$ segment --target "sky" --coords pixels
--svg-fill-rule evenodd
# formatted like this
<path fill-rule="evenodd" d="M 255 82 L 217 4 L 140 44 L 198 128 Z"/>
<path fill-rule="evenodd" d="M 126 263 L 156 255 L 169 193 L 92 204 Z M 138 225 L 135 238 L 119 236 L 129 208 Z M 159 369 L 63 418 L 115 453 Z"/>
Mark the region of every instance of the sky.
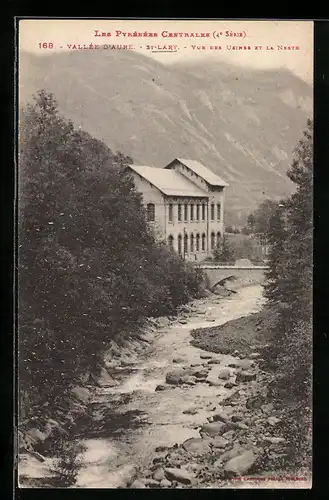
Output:
<path fill-rule="evenodd" d="M 125 20 L 79 19 L 22 19 L 19 23 L 19 49 L 41 55 L 68 50 L 75 50 L 73 45 L 80 44 L 105 46 L 109 50 L 114 45 L 129 45 L 130 49 L 152 57 L 165 64 L 182 60 L 191 61 L 206 57 L 221 60 L 248 67 L 270 69 L 285 67 L 311 84 L 313 83 L 313 21 L 274 21 L 198 20 Z M 174 33 L 188 33 L 209 34 L 209 36 L 197 37 L 173 37 Z M 157 37 L 134 36 L 133 38 L 122 34 L 135 33 L 157 33 Z M 105 32 L 111 35 L 104 37 L 95 35 Z M 247 47 L 242 50 L 233 49 L 233 47 Z M 242 36 L 231 36 L 231 33 L 236 34 Z M 216 46 L 222 49 L 210 49 Z M 196 47 L 204 47 L 201 51 Z"/>

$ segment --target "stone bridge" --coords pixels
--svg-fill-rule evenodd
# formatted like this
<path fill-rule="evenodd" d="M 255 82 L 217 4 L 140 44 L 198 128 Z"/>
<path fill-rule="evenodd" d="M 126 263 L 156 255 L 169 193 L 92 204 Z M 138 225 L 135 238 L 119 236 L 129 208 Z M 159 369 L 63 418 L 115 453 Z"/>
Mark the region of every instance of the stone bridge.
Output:
<path fill-rule="evenodd" d="M 210 287 L 212 287 L 222 279 L 232 276 L 236 279 L 234 281 L 240 286 L 245 286 L 255 284 L 263 284 L 265 280 L 265 272 L 268 268 L 268 266 L 259 266 L 255 265 L 247 266 L 223 265 L 211 263 L 200 263 L 196 266 L 204 271 L 208 278 Z"/>

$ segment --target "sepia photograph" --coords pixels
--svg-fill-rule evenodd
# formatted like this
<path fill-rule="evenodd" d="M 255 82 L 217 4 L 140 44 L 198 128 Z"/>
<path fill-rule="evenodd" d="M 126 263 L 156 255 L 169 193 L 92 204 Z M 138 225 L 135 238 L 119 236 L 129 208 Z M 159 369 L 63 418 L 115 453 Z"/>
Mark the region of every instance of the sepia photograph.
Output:
<path fill-rule="evenodd" d="M 18 298 L 17 321 L 18 382 L 17 475 L 19 488 L 196 489 L 308 489 L 312 488 L 313 228 L 313 21 L 253 20 L 21 18 L 17 22 L 17 218 Z"/>

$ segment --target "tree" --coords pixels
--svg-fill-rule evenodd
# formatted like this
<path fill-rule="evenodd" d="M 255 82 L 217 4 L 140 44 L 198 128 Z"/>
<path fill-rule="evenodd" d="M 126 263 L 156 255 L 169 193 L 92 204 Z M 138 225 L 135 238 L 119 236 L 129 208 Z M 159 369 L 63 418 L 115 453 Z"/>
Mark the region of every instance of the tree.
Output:
<path fill-rule="evenodd" d="M 231 262 L 235 260 L 235 255 L 234 248 L 231 242 L 225 233 L 223 236 L 218 243 L 218 244 L 213 253 L 214 259 L 215 260 L 221 262 Z"/>
<path fill-rule="evenodd" d="M 272 304 L 281 306 L 277 321 L 273 329 L 276 333 L 274 340 L 277 369 L 277 378 L 274 391 L 279 398 L 289 401 L 289 405 L 284 404 L 285 412 L 284 419 L 284 431 L 291 444 L 291 454 L 288 459 L 300 465 L 311 465 L 311 417 L 310 413 L 311 401 L 312 353 L 312 232 L 313 225 L 312 206 L 313 163 L 313 132 L 312 123 L 309 119 L 302 138 L 295 149 L 293 164 L 286 174 L 296 185 L 296 191 L 282 205 L 271 218 L 268 233 L 268 239 L 271 246 L 269 264 L 270 268 L 267 274 L 266 294 Z"/>
<path fill-rule="evenodd" d="M 195 269 L 181 262 L 179 257 L 156 243 L 147 225 L 141 194 L 136 192 L 133 181 L 124 167 L 133 160 L 119 153 L 114 154 L 106 145 L 83 131 L 75 129 L 72 123 L 60 116 L 54 96 L 41 90 L 34 98 L 35 102 L 24 107 L 20 113 L 19 153 L 19 370 L 22 410 L 44 417 L 44 402 L 50 402 L 49 409 L 58 403 L 85 371 L 95 371 L 112 339 L 122 339 L 127 334 L 138 334 L 138 328 L 146 316 L 172 312 L 177 305 L 196 295 L 201 285 L 201 279 Z M 167 266 L 165 280 L 161 272 L 164 261 Z M 178 293 L 183 282 L 183 293 Z"/>
<path fill-rule="evenodd" d="M 285 228 L 285 222 L 283 214 L 284 205 L 278 207 L 270 219 L 268 228 L 267 239 L 270 249 L 268 256 L 268 260 L 269 270 L 266 272 L 265 295 L 272 303 L 279 303 L 283 300 L 286 283 L 285 276 L 284 277 L 285 262 L 287 257 L 285 252 L 286 248 L 287 232 Z"/>
<path fill-rule="evenodd" d="M 259 206 L 255 211 L 248 216 L 247 221 L 247 227 L 244 228 L 245 234 L 255 233 L 266 234 L 268 233 L 270 220 L 278 205 L 277 202 L 269 199 L 265 199 Z"/>

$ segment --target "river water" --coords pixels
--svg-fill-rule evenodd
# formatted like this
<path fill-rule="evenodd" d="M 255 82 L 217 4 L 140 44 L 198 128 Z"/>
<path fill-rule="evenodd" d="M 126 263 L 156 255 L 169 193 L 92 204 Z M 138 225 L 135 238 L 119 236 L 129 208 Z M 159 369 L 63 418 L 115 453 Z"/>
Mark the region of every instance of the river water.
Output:
<path fill-rule="evenodd" d="M 155 391 L 156 386 L 164 383 L 167 372 L 183 366 L 205 362 L 199 355 L 205 351 L 190 345 L 190 331 L 195 328 L 216 326 L 260 310 L 264 302 L 261 285 L 254 285 L 240 289 L 228 298 L 209 297 L 193 302 L 193 310 L 183 324 L 178 321 L 168 326 L 157 329 L 149 349 L 142 358 L 132 361 L 131 372 L 119 386 L 98 389 L 91 404 L 94 409 L 89 427 L 90 433 L 81 438 L 81 442 L 86 448 L 83 458 L 83 464 L 77 479 L 76 487 L 89 488 L 116 488 L 120 484 L 122 472 L 131 466 L 147 467 L 156 447 L 161 445 L 170 446 L 192 437 L 199 437 L 198 427 L 204 423 L 213 406 L 230 393 L 229 389 L 198 383 L 193 386 L 174 386 L 163 391 Z M 216 372 L 235 359 L 230 355 L 212 354 L 212 358 L 217 358 L 221 364 L 213 364 L 211 375 L 216 379 Z M 182 413 L 192 407 L 198 409 L 195 415 Z M 173 358 L 181 358 L 181 363 L 173 363 Z"/>

